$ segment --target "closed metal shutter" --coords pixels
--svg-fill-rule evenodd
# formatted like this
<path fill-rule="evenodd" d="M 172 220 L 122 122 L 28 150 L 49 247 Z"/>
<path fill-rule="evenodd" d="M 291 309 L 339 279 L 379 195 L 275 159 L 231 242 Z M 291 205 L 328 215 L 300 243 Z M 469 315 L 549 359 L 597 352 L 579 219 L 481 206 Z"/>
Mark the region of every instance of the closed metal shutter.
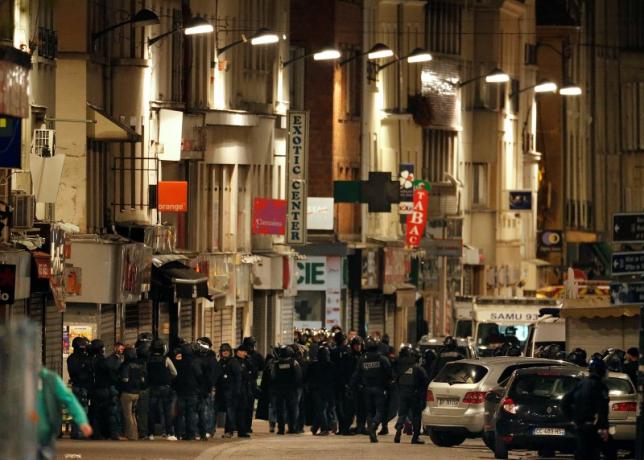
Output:
<path fill-rule="evenodd" d="M 209 337 L 213 343 L 213 348 L 216 352 L 220 344 L 214 340 L 215 333 L 214 332 L 214 308 L 204 306 L 203 312 L 204 322 L 204 332 L 205 336 Z"/>
<path fill-rule="evenodd" d="M 38 346 L 40 347 L 39 354 L 42 364 L 45 364 L 45 355 L 44 351 L 45 349 L 44 326 L 43 321 L 44 323 L 45 295 L 42 293 L 32 293 L 28 303 L 28 314 L 29 318 L 35 325 L 38 331 L 40 331 L 40 339 L 38 342 Z"/>
<path fill-rule="evenodd" d="M 181 302 L 179 335 L 187 342 L 190 342 L 194 340 L 193 333 L 193 306 L 192 302 Z"/>
<path fill-rule="evenodd" d="M 367 334 L 370 335 L 378 331 L 381 333 L 383 333 L 385 326 L 385 314 L 384 305 L 382 301 L 367 300 L 367 304 L 366 308 L 367 312 Z"/>
<path fill-rule="evenodd" d="M 268 352 L 269 343 L 267 336 L 267 316 L 268 310 L 267 306 L 268 298 L 267 294 L 263 291 L 253 291 L 253 318 L 252 327 L 253 335 L 257 341 L 257 351 L 264 355 Z"/>
<path fill-rule="evenodd" d="M 138 303 L 139 330 L 139 333 L 145 332 L 150 334 L 152 331 L 152 302 L 148 301 Z"/>
<path fill-rule="evenodd" d="M 282 306 L 281 311 L 281 343 L 286 344 L 292 344 L 294 336 L 293 332 L 294 324 L 294 305 L 295 297 L 283 297 L 281 302 Z"/>
<path fill-rule="evenodd" d="M 386 316 L 385 327 L 383 331 L 380 331 L 384 334 L 388 334 L 390 336 L 390 340 L 394 338 L 395 330 L 395 322 L 396 306 L 395 302 L 390 301 L 386 301 L 385 306 L 386 304 Z"/>
<path fill-rule="evenodd" d="M 59 312 L 56 306 L 51 303 L 46 302 L 50 304 L 45 305 L 44 346 L 44 364 L 50 370 L 62 375 L 63 371 L 63 355 L 62 351 L 63 325 L 63 314 Z"/>
<path fill-rule="evenodd" d="M 578 347 L 586 350 L 588 356 L 596 352 L 601 352 L 609 346 L 625 350 L 631 347 L 637 347 L 639 343 L 639 317 L 626 317 L 612 318 L 590 319 L 586 319 L 566 318 L 567 345 L 571 350 Z"/>
<path fill-rule="evenodd" d="M 235 337 L 233 331 L 233 306 L 224 306 L 221 310 L 222 339 L 236 346 L 240 344 L 239 342 L 235 343 Z"/>
<path fill-rule="evenodd" d="M 106 354 L 110 354 L 114 347 L 116 336 L 116 306 L 112 304 L 105 304 L 101 306 L 100 328 L 99 335 L 100 339 L 104 341 Z"/>
<path fill-rule="evenodd" d="M 235 309 L 235 337 L 236 343 L 241 343 L 243 339 L 243 330 L 244 306 L 238 304 Z"/>

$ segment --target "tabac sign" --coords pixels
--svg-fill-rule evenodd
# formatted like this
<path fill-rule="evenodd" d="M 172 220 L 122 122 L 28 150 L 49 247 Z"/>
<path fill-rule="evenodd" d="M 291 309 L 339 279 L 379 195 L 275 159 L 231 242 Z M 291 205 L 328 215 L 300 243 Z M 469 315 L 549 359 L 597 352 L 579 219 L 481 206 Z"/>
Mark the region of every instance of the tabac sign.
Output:
<path fill-rule="evenodd" d="M 305 111 L 288 111 L 288 126 L 289 132 L 288 153 L 287 188 L 287 200 L 288 204 L 287 213 L 286 240 L 288 244 L 306 244 L 307 228 L 306 222 L 307 212 L 307 190 L 306 186 L 307 172 L 308 142 L 308 135 L 309 113 Z"/>

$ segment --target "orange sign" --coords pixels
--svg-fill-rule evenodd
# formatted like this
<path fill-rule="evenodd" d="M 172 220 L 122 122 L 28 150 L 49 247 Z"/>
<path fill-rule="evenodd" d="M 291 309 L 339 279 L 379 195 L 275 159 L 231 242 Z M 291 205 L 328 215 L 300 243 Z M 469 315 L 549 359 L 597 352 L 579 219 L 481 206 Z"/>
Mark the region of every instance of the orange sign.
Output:
<path fill-rule="evenodd" d="M 162 181 L 157 183 L 157 207 L 159 212 L 175 212 L 173 213 L 187 212 L 187 181 Z"/>

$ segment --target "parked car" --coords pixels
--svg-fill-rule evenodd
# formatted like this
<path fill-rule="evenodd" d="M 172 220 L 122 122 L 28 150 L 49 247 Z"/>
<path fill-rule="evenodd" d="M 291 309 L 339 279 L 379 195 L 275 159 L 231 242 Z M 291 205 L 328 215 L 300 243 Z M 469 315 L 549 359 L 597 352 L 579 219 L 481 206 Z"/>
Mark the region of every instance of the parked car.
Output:
<path fill-rule="evenodd" d="M 438 354 L 442 348 L 444 343 L 445 337 L 431 337 L 427 335 L 423 335 L 416 345 L 423 352 L 429 348 Z M 466 338 L 459 337 L 455 337 L 457 344 L 457 350 L 467 359 L 476 358 L 475 349 L 471 341 Z"/>
<path fill-rule="evenodd" d="M 494 452 L 496 459 L 507 459 L 509 450 L 520 449 L 537 450 L 540 456 L 551 457 L 557 452 L 571 453 L 575 450 L 576 429 L 574 425 L 564 414 L 561 407 L 561 402 L 565 394 L 574 388 L 578 381 L 586 377 L 588 373 L 582 368 L 571 366 L 550 366 L 516 370 L 501 394 L 496 390 L 488 393 L 485 400 L 496 403 L 495 410 L 490 422 L 494 435 L 490 443 L 489 437 L 486 443 Z M 609 418 L 610 432 L 616 442 L 624 447 L 633 448 L 636 435 L 635 421 L 637 406 L 637 396 L 632 383 L 626 374 L 610 372 L 604 380 L 609 388 L 610 406 Z"/>
<path fill-rule="evenodd" d="M 435 444 L 442 447 L 460 445 L 466 438 L 482 436 L 484 430 L 485 398 L 487 393 L 496 388 L 503 387 L 515 370 L 533 367 L 552 365 L 576 366 L 563 362 L 545 359 L 518 357 L 491 357 L 482 359 L 468 359 L 448 363 L 428 386 L 427 395 L 427 405 L 423 413 L 423 425 Z"/>

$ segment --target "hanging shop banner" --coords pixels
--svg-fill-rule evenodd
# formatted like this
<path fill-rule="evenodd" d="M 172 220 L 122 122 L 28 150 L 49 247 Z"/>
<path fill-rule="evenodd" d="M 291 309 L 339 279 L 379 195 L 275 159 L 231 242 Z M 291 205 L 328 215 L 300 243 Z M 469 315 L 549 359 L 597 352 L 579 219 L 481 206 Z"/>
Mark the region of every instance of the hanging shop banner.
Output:
<path fill-rule="evenodd" d="M 422 184 L 419 187 L 414 190 L 413 197 L 413 210 L 411 214 L 407 216 L 407 221 L 406 242 L 409 247 L 418 247 L 423 236 L 427 219 L 429 193 Z"/>
<path fill-rule="evenodd" d="M 399 171 L 400 192 L 399 213 L 401 215 L 408 215 L 412 213 L 413 205 L 413 192 L 414 170 L 414 164 L 400 164 Z"/>
<path fill-rule="evenodd" d="M 252 230 L 252 234 L 271 235 L 284 235 L 285 231 L 286 223 L 287 201 L 264 198 L 255 198 L 253 204 Z"/>
<path fill-rule="evenodd" d="M 290 244 L 305 244 L 307 236 L 307 189 L 306 185 L 307 173 L 308 141 L 308 133 L 309 115 L 308 111 L 288 111 L 288 123 L 289 137 L 288 144 L 287 197 L 288 205 L 287 214 L 286 241 Z"/>
<path fill-rule="evenodd" d="M 159 212 L 163 212 L 180 213 L 187 212 L 188 208 L 187 191 L 187 181 L 160 181 L 157 185 L 157 208 Z"/>
<path fill-rule="evenodd" d="M 0 305 L 9 305 L 14 303 L 16 284 L 16 265 L 0 264 Z"/>

